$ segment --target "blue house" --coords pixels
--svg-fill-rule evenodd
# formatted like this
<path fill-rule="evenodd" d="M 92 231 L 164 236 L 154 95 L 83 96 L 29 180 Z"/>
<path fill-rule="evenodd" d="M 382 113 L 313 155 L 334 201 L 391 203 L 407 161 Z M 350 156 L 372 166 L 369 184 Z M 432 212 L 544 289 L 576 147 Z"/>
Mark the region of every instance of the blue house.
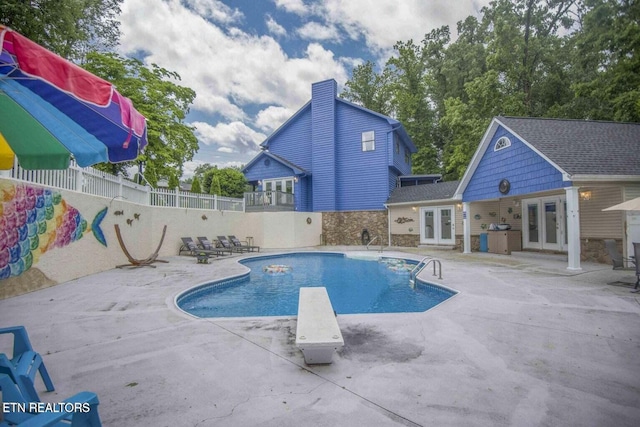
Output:
<path fill-rule="evenodd" d="M 411 156 L 417 149 L 400 122 L 337 97 L 337 82 L 332 79 L 312 84 L 312 98 L 307 103 L 261 144 L 262 150 L 242 171 L 249 182 L 257 190 L 246 195 L 246 211 L 289 210 L 311 212 L 385 211 L 384 204 L 397 184 L 399 176 L 409 174 L 411 170 Z"/>
<path fill-rule="evenodd" d="M 477 250 L 506 254 L 516 251 L 546 252 L 566 256 L 568 270 L 581 270 L 580 261 L 610 262 L 605 242 L 613 240 L 625 257 L 633 256 L 633 242 L 640 242 L 640 211 L 602 211 L 617 204 L 640 197 L 640 124 L 581 120 L 511 117 L 498 116 L 492 120 L 460 182 L 444 182 L 396 189 L 388 201 L 392 244 L 417 245 L 461 246 L 465 253 Z M 487 244 L 483 249 L 483 237 L 487 237 Z"/>

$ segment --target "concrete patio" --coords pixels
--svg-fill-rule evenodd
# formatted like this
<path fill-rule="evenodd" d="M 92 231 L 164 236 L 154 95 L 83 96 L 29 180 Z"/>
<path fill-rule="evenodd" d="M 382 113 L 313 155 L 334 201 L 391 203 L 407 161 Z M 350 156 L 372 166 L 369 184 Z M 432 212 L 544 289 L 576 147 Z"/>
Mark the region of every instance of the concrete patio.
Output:
<path fill-rule="evenodd" d="M 583 264 L 583 272 L 567 272 L 565 262 L 547 257 L 503 256 L 480 253 L 469 254 L 413 249 L 400 252 L 385 249 L 384 253 L 414 258 L 430 253 L 443 261 L 443 280 L 430 280 L 458 290 L 458 295 L 426 313 L 363 315 L 337 315 L 346 345 L 328 366 L 305 366 L 301 352 L 295 348 L 296 318 L 194 319 L 173 307 L 174 296 L 191 286 L 246 271 L 235 256 L 199 266 L 191 257 L 172 257 L 155 268 L 115 269 L 0 302 L 0 326 L 25 324 L 35 348 L 42 353 L 57 390 L 47 393 L 39 381 L 42 400 L 55 403 L 83 389 L 97 392 L 101 403 L 99 409 L 104 426 L 355 426 L 462 426 L 637 426 L 640 422 L 640 294 L 630 293 L 633 271 L 614 271 L 605 264 Z M 432 279 L 426 270 L 421 277 Z M 326 250 L 354 249 L 330 247 Z"/>

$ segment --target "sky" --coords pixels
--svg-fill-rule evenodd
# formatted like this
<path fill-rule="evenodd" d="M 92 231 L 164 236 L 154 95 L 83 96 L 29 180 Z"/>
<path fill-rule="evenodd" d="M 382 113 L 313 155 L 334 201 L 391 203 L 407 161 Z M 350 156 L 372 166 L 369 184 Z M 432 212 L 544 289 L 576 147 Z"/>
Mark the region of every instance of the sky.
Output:
<path fill-rule="evenodd" d="M 200 147 L 193 160 L 185 163 L 183 179 L 192 176 L 197 166 L 207 163 L 221 167 L 246 165 L 259 151 L 261 142 L 310 100 L 312 83 L 334 78 L 341 92 L 354 67 L 368 60 L 383 66 L 392 53 L 395 42 L 412 39 L 418 44 L 428 32 L 443 25 L 450 25 L 453 39 L 456 35 L 456 24 L 470 15 L 479 16 L 480 10 L 490 0 L 253 0 L 123 0 L 120 18 L 121 37 L 119 51 L 122 55 L 139 58 L 149 65 L 154 63 L 181 76 L 179 84 L 195 90 L 196 97 L 185 122 L 193 127 Z"/>

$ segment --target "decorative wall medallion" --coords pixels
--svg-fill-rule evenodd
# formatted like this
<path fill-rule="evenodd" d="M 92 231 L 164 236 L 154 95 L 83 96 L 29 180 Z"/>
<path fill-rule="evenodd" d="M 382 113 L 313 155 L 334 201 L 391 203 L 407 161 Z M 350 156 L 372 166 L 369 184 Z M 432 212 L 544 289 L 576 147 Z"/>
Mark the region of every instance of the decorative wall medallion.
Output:
<path fill-rule="evenodd" d="M 506 179 L 502 179 L 499 184 L 498 188 L 500 193 L 503 194 L 508 194 L 510 190 L 510 182 Z"/>

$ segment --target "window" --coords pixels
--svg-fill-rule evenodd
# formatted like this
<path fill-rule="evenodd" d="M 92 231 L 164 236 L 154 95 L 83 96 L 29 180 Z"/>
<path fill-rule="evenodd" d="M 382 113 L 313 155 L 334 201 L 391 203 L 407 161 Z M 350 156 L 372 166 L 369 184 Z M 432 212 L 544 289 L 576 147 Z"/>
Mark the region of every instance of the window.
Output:
<path fill-rule="evenodd" d="M 509 139 L 505 135 L 497 140 L 494 146 L 494 151 L 498 151 L 506 148 L 511 146 L 511 143 Z"/>
<path fill-rule="evenodd" d="M 394 133 L 395 152 L 396 154 L 400 154 L 400 143 L 398 135 Z"/>
<path fill-rule="evenodd" d="M 405 161 L 406 164 L 410 165 L 410 155 L 409 150 L 405 149 L 404 153 Z"/>
<path fill-rule="evenodd" d="M 368 131 L 366 132 L 362 132 L 362 151 L 371 151 L 375 150 L 375 135 L 374 131 Z"/>

